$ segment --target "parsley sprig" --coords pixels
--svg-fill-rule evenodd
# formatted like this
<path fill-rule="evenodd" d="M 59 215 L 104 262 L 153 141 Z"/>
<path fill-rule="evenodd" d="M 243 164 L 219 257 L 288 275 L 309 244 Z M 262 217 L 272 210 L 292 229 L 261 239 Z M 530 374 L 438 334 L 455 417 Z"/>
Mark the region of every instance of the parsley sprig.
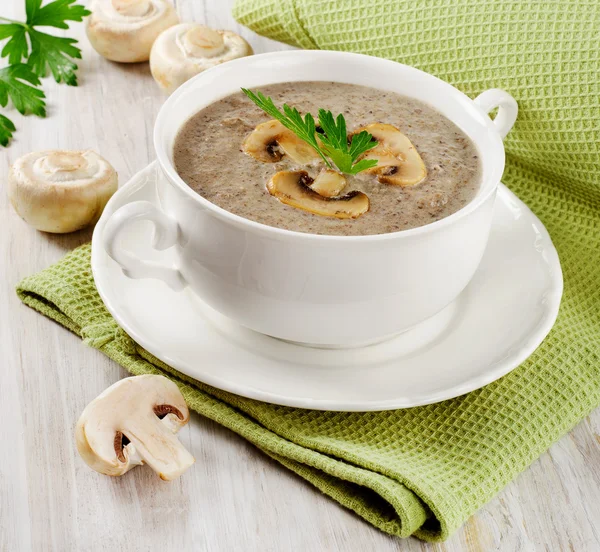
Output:
<path fill-rule="evenodd" d="M 8 39 L 0 54 L 0 58 L 8 58 L 9 66 L 0 70 L 0 106 L 6 107 L 9 98 L 17 110 L 23 114 L 32 113 L 40 117 L 46 117 L 44 94 L 38 87 L 41 83 L 39 78 L 45 76 L 49 69 L 57 83 L 63 82 L 72 86 L 77 86 L 76 63 L 72 60 L 81 58 L 81 50 L 73 45 L 78 41 L 74 39 L 56 36 L 39 31 L 37 27 L 52 27 L 60 29 L 69 29 L 68 21 L 80 21 L 91 13 L 83 6 L 75 4 L 76 0 L 56 0 L 42 6 L 42 0 L 25 0 L 26 18 L 25 22 L 0 17 L 0 41 Z M 16 129 L 12 121 L 0 113 L 0 145 L 6 146 Z"/>
<path fill-rule="evenodd" d="M 40 117 L 45 117 L 46 115 L 44 98 L 45 96 L 42 90 L 36 88 L 40 83 L 38 76 L 25 64 L 19 63 L 0 69 L 0 106 L 5 107 L 10 99 L 17 110 L 22 114 L 32 113 Z M 6 146 L 16 128 L 10 119 L 0 114 L 0 145 Z"/>
<path fill-rule="evenodd" d="M 36 27 L 53 27 L 61 29 L 69 29 L 67 21 L 80 21 L 91 13 L 83 6 L 74 4 L 77 0 L 56 0 L 42 7 L 42 0 L 25 0 L 26 8 L 26 22 L 20 22 L 1 18 L 7 24 L 0 24 L 0 40 L 10 38 L 2 50 L 0 57 L 7 57 L 10 64 L 16 64 L 25 59 L 37 76 L 44 77 L 49 67 L 57 83 L 64 82 L 69 85 L 77 86 L 77 78 L 75 73 L 77 66 L 72 59 L 81 59 L 81 50 L 73 45 L 78 41 L 73 39 L 51 35 L 37 30 Z"/>
<path fill-rule="evenodd" d="M 296 108 L 283 104 L 283 112 L 278 109 L 271 98 L 266 96 L 259 91 L 255 93 L 242 87 L 243 92 L 259 107 L 269 115 L 280 122 L 315 149 L 328 167 L 332 168 L 332 161 L 340 172 L 353 175 L 377 165 L 377 160 L 357 160 L 360 155 L 376 146 L 377 142 L 369 132 L 363 131 L 352 136 L 350 143 L 348 140 L 346 122 L 344 117 L 341 113 L 335 119 L 331 111 L 319 109 L 318 120 L 321 132 L 317 132 L 315 120 L 312 114 L 308 113 L 303 117 Z"/>
<path fill-rule="evenodd" d="M 349 145 L 347 134 L 345 117 L 340 113 L 335 120 L 331 111 L 319 109 L 319 124 L 324 132 L 320 137 L 325 153 L 335 164 L 341 172 L 353 175 L 378 165 L 375 159 L 356 161 L 361 154 L 375 147 L 377 142 L 370 133 L 364 130 L 357 134 L 353 135 Z"/>
<path fill-rule="evenodd" d="M 0 145 L 7 146 L 16 128 L 13 122 L 2 114 L 0 114 Z"/>

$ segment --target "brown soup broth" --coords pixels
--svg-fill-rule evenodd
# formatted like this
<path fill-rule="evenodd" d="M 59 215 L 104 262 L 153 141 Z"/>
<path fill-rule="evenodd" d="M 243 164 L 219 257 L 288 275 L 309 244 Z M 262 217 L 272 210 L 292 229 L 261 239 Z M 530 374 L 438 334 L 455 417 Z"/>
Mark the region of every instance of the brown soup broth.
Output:
<path fill-rule="evenodd" d="M 374 174 L 346 175 L 347 185 L 343 194 L 359 189 L 370 198 L 370 211 L 355 219 L 339 219 L 317 215 L 282 203 L 267 191 L 266 184 L 277 171 L 304 169 L 314 178 L 322 166 L 302 167 L 285 155 L 277 163 L 262 163 L 243 152 L 242 143 L 257 125 L 271 118 L 240 92 L 224 98 L 199 111 L 184 124 L 175 141 L 174 152 L 175 168 L 183 180 L 196 192 L 211 202 L 239 216 L 271 226 L 301 232 L 330 235 L 367 235 L 387 233 L 418 227 L 449 216 L 470 202 L 479 189 L 481 178 L 481 163 L 475 145 L 457 126 L 431 107 L 414 99 L 364 86 L 319 81 L 275 84 L 259 88 L 265 95 L 271 96 L 278 107 L 285 103 L 316 116 L 319 108 L 329 109 L 335 114 L 344 113 L 349 131 L 376 122 L 391 124 L 405 134 L 417 149 L 427 169 L 427 177 L 414 187 L 403 187 L 380 183 Z"/>

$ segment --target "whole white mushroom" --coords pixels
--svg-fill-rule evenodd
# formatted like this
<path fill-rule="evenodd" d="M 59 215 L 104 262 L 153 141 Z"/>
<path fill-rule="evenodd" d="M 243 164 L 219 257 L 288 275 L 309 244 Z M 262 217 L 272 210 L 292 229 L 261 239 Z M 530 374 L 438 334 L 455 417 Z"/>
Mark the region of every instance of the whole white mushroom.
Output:
<path fill-rule="evenodd" d="M 109 60 L 128 63 L 148 61 L 152 45 L 161 32 L 178 23 L 178 18 L 174 7 L 165 0 L 93 0 L 90 6 L 91 14 L 86 20 L 86 31 L 91 44 L 98 53 Z"/>
<path fill-rule="evenodd" d="M 161 88 L 169 94 L 192 77 L 211 67 L 233 59 L 252 55 L 253 51 L 250 45 L 240 36 L 230 31 L 214 30 L 196 23 L 183 23 L 170 28 L 163 32 L 155 41 L 150 54 L 150 66 L 153 77 Z"/>
<path fill-rule="evenodd" d="M 38 230 L 54 233 L 64 233 L 76 231 L 96 222 L 100 216 L 106 204 L 118 187 L 118 179 L 116 171 L 104 158 L 92 151 L 49 150 L 29 153 L 17 159 L 9 171 L 8 184 L 8 196 L 16 212 L 29 224 Z"/>

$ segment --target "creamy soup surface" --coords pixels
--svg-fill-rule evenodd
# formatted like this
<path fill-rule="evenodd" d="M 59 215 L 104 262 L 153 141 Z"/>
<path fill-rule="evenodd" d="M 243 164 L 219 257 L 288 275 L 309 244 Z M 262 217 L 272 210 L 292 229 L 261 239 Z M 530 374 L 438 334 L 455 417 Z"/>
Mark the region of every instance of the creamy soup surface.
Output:
<path fill-rule="evenodd" d="M 422 226 L 448 216 L 463 207 L 473 198 L 480 186 L 481 166 L 478 152 L 471 140 L 454 124 L 434 109 L 419 101 L 393 93 L 356 85 L 327 82 L 280 83 L 261 87 L 260 91 L 272 98 L 279 108 L 284 103 L 316 116 L 319 108 L 331 110 L 333 114 L 344 113 L 349 132 L 375 122 L 391 124 L 407 136 L 418 151 L 427 169 L 427 177 L 416 186 L 406 187 L 380 183 L 375 175 L 363 172 L 355 176 L 346 175 L 347 185 L 342 195 L 357 189 L 364 192 L 370 199 L 370 210 L 356 219 L 340 219 L 318 215 L 284 204 L 269 194 L 266 184 L 276 172 L 284 170 L 306 170 L 314 179 L 325 164 L 301 166 L 285 155 L 276 163 L 263 163 L 243 152 L 242 143 L 255 127 L 271 118 L 241 92 L 224 98 L 199 111 L 184 124 L 175 141 L 174 161 L 177 172 L 192 189 L 211 202 L 236 215 L 271 226 L 306 233 L 349 236 L 389 233 Z"/>

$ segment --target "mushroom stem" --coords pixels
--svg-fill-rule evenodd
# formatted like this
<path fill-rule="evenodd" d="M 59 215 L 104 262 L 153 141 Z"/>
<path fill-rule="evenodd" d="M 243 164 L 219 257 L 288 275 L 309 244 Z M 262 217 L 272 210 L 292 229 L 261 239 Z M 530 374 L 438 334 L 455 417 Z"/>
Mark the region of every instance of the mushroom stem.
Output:
<path fill-rule="evenodd" d="M 215 31 L 207 27 L 195 26 L 183 34 L 180 39 L 182 49 L 188 56 L 199 58 L 211 58 L 221 54 L 225 47 L 224 41 L 222 35 Z"/>
<path fill-rule="evenodd" d="M 346 180 L 344 176 L 336 171 L 329 169 L 324 169 L 319 173 L 314 181 L 310 184 L 310 188 L 322 196 L 327 197 L 336 197 L 342 192 L 346 185 Z"/>
<path fill-rule="evenodd" d="M 152 4 L 147 0 L 112 0 L 112 7 L 121 15 L 132 17 L 140 17 L 145 15 L 152 9 Z"/>
<path fill-rule="evenodd" d="M 56 150 L 46 156 L 41 158 L 42 171 L 53 174 L 61 172 L 66 172 L 66 173 L 80 170 L 89 164 L 87 162 L 81 152 Z"/>
<path fill-rule="evenodd" d="M 127 423 L 121 432 L 131 441 L 125 448 L 130 455 L 135 449 L 135 454 L 141 459 L 141 463 L 147 464 L 164 480 L 169 481 L 178 477 L 194 463 L 195 459 L 179 441 L 175 434 L 163 423 L 149 425 L 145 420 L 134 420 Z"/>

